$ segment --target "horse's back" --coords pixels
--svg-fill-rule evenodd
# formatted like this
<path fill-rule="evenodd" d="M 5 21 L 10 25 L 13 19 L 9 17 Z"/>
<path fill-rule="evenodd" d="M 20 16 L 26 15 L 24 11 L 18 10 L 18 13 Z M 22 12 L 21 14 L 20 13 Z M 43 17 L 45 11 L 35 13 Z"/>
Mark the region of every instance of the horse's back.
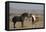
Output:
<path fill-rule="evenodd" d="M 13 21 L 21 21 L 22 19 L 22 17 L 20 16 L 14 16 L 12 20 Z"/>

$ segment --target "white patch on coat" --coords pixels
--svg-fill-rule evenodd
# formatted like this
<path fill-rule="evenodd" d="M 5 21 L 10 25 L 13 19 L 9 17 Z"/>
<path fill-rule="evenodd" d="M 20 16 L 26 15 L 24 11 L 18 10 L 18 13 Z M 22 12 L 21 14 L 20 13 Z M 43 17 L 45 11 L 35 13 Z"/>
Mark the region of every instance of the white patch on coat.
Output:
<path fill-rule="evenodd" d="M 36 20 L 36 19 L 35 15 L 32 15 L 32 16 L 34 20 L 35 22 Z"/>

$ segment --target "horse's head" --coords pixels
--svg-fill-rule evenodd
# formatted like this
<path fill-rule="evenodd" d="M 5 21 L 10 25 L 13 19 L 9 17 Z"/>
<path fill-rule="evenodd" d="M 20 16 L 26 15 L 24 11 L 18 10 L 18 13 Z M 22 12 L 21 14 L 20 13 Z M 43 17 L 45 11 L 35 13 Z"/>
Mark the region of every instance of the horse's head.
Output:
<path fill-rule="evenodd" d="M 28 18 L 32 17 L 32 14 L 28 14 Z"/>
<path fill-rule="evenodd" d="M 21 15 L 22 19 L 28 19 L 28 13 L 24 13 Z"/>
<path fill-rule="evenodd" d="M 30 17 L 32 17 L 32 14 L 30 14 Z"/>

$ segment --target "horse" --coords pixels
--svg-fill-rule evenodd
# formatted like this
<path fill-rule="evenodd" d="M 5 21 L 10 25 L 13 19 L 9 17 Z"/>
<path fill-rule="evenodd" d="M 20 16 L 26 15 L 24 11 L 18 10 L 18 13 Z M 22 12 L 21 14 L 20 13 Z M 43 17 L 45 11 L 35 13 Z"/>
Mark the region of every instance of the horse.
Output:
<path fill-rule="evenodd" d="M 24 13 L 20 16 L 14 16 L 12 19 L 13 24 L 14 22 L 14 28 L 17 28 L 15 26 L 16 22 L 21 22 L 22 25 L 21 25 L 23 28 L 23 24 L 25 17 L 28 17 L 28 13 Z"/>
<path fill-rule="evenodd" d="M 37 17 L 37 16 L 32 14 L 31 16 L 32 18 L 32 24 L 33 24 L 38 21 L 39 21 L 39 17 Z"/>
<path fill-rule="evenodd" d="M 35 23 L 38 17 L 34 16 L 36 15 L 30 14 L 29 15 L 28 19 L 29 17 L 29 22 L 30 20 L 30 16 L 32 19 L 32 24 L 34 24 L 34 21 Z"/>

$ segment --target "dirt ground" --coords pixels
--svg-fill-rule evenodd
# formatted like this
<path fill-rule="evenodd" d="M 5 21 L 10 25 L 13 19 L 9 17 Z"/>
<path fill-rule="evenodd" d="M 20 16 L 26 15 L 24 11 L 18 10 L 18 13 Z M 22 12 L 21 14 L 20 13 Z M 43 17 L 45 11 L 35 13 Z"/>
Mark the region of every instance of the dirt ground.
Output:
<path fill-rule="evenodd" d="M 30 18 L 30 22 L 28 18 L 27 22 L 25 19 L 24 22 L 23 26 L 25 27 L 22 28 L 21 26 L 21 22 L 17 22 L 15 26 L 17 27 L 15 28 L 14 27 L 12 20 L 12 17 L 14 16 L 10 16 L 9 25 L 9 29 L 21 29 L 30 28 L 36 28 L 43 27 L 44 19 L 43 21 L 44 17 L 41 15 L 36 15 L 36 17 L 38 17 L 35 23 L 33 25 L 32 22 L 32 18 Z"/>

